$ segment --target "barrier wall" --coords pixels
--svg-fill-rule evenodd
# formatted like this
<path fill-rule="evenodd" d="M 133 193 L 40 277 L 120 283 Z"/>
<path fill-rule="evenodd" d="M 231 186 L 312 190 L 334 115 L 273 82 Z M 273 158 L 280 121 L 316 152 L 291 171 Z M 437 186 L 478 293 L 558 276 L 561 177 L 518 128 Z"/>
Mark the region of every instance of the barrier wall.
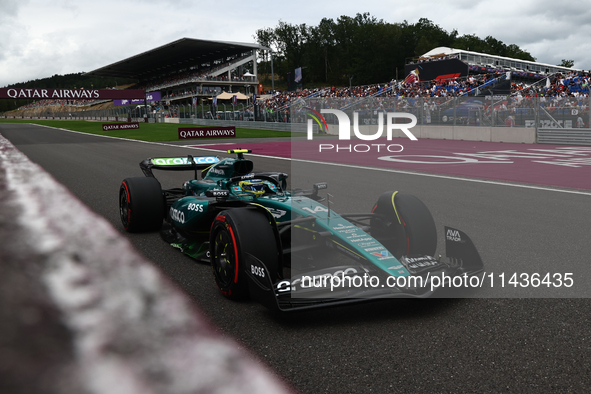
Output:
<path fill-rule="evenodd" d="M 236 343 L 222 337 L 211 328 L 187 296 L 136 251 L 127 240 L 104 219 L 91 211 L 62 186 L 0 135 L 0 393 L 142 393 L 286 393 L 290 391 L 284 384 Z"/>
<path fill-rule="evenodd" d="M 536 131 L 534 128 L 516 127 L 510 127 L 502 128 L 498 127 L 468 126 L 440 126 L 418 125 L 412 128 L 412 132 L 418 139 L 434 139 L 467 140 L 497 142 L 536 143 Z M 231 121 L 200 119 L 184 119 L 172 118 L 165 121 L 172 123 L 212 126 L 234 126 L 238 128 L 249 128 L 300 132 L 305 133 L 308 125 L 302 124 L 242 121 Z M 377 130 L 377 126 L 359 126 L 359 129 L 362 134 L 375 134 Z M 328 134 L 338 135 L 338 125 L 329 124 L 328 127 Z M 400 137 L 405 137 L 403 132 L 396 130 L 393 136 Z M 313 128 L 316 133 L 319 129 L 315 124 Z M 352 127 L 350 136 L 354 136 Z M 385 131 L 381 134 L 385 137 L 386 135 Z"/>
<path fill-rule="evenodd" d="M 267 130 L 286 131 L 288 132 L 293 131 L 298 131 L 305 132 L 305 125 L 287 123 L 273 122 L 249 121 L 218 120 L 195 118 L 172 118 L 174 120 L 170 120 L 170 118 L 166 118 L 165 122 L 178 123 L 174 121 L 176 120 L 182 124 L 209 126 L 219 126 L 223 127 L 230 126 L 234 126 L 238 128 L 257 129 Z M 295 130 L 291 129 L 295 126 Z"/>
<path fill-rule="evenodd" d="M 581 129 L 564 128 L 560 129 L 538 129 L 538 142 L 542 144 L 574 145 L 591 145 L 591 129 Z"/>
<path fill-rule="evenodd" d="M 418 139 L 437 139 L 483 141 L 494 142 L 562 144 L 573 145 L 591 145 L 591 128 L 567 128 L 547 129 L 541 128 L 537 130 L 533 127 L 499 127 L 452 125 L 417 125 L 410 130 Z M 300 123 L 218 120 L 195 118 L 163 118 L 165 123 L 184 124 L 202 126 L 234 126 L 238 128 L 271 130 L 307 133 L 307 125 Z M 11 117 L 7 116 L 4 118 L 13 119 L 85 120 L 117 121 L 124 122 L 144 122 L 155 123 L 155 118 L 122 118 L 116 117 L 94 118 L 48 117 Z M 371 135 L 377 131 L 377 126 L 360 125 L 359 129 L 362 134 Z M 328 124 L 328 134 L 338 135 L 338 125 Z M 396 130 L 392 136 L 405 137 L 403 133 Z M 314 123 L 313 128 L 314 132 L 318 133 L 318 126 Z M 384 130 L 383 137 L 387 136 Z M 354 135 L 351 128 L 351 135 Z"/>
<path fill-rule="evenodd" d="M 500 127 L 466 126 L 438 126 L 418 125 L 409 130 L 419 139 L 467 140 L 474 141 L 499 142 L 530 143 L 536 143 L 536 132 L 535 128 L 516 127 L 498 128 Z M 359 126 L 359 131 L 361 134 L 370 135 L 377 133 L 377 126 Z M 328 134 L 339 135 L 338 125 L 328 125 Z M 392 131 L 392 137 L 399 137 L 406 138 L 406 136 L 399 128 Z M 382 132 L 382 137 L 387 137 L 385 126 Z M 351 136 L 354 136 L 353 128 L 350 129 Z"/>

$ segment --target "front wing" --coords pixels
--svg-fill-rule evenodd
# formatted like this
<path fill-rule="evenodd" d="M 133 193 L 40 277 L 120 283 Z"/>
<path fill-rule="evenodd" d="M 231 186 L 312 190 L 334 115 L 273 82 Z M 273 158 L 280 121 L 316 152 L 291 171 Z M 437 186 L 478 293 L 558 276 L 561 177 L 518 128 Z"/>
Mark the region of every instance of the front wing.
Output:
<path fill-rule="evenodd" d="M 483 264 L 479 254 L 473 243 L 467 235 L 461 231 L 450 227 L 446 227 L 446 259 L 427 256 L 402 257 L 399 262 L 410 272 L 411 276 L 384 275 L 383 271 L 370 266 L 358 265 L 339 266 L 310 272 L 273 283 L 270 278 L 269 271 L 263 262 L 250 255 L 246 256 L 245 270 L 251 297 L 271 310 L 285 312 L 348 304 L 386 298 L 426 298 L 445 292 L 445 283 L 461 283 L 454 287 L 454 294 L 444 293 L 448 296 L 461 296 L 474 289 L 460 285 L 468 283 L 467 279 L 482 272 Z M 440 262 L 433 265 L 433 269 L 423 268 L 428 265 L 421 262 Z M 459 277 L 465 280 L 452 281 Z"/>

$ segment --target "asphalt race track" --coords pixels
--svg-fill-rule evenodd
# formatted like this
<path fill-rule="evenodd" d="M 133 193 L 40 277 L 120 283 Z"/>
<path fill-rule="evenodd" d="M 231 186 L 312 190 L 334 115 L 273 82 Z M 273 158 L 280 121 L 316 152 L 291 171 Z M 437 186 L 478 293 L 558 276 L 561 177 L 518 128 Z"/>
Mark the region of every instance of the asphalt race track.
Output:
<path fill-rule="evenodd" d="M 218 293 L 209 266 L 198 264 L 161 241 L 158 234 L 125 234 L 120 225 L 117 194 L 121 180 L 130 176 L 143 176 L 137 163 L 150 156 L 210 155 L 211 151 L 176 146 L 117 140 L 22 124 L 0 124 L 0 133 L 31 159 L 43 167 L 93 210 L 103 216 L 191 297 L 223 334 L 236 338 L 301 393 L 475 392 L 589 392 L 591 388 L 591 306 L 589 289 L 591 245 L 590 194 L 582 192 L 573 193 L 391 172 L 346 167 L 347 182 L 328 182 L 338 212 L 366 211 L 381 192 L 395 188 L 416 195 L 426 203 L 439 225 L 448 224 L 468 233 L 477 246 L 489 272 L 574 272 L 574 287 L 550 292 L 540 288 L 502 289 L 494 287 L 475 294 L 485 298 L 409 300 L 389 300 L 280 316 L 272 314 L 255 302 L 229 302 Z M 295 168 L 307 175 L 292 178 L 292 183 L 322 181 L 317 175 L 342 180 L 344 168 L 254 156 L 256 170 L 290 172 Z M 180 186 L 190 174 L 168 173 L 159 177 L 165 187 Z M 547 298 L 556 295 L 569 298 Z"/>

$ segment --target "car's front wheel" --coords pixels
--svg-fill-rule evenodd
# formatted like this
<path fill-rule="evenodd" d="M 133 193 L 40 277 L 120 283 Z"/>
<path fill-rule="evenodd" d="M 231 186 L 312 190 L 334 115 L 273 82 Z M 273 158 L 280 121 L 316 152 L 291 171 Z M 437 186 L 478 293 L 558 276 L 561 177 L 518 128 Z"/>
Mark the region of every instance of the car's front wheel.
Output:
<path fill-rule="evenodd" d="M 279 265 L 279 257 L 278 246 L 275 233 L 267 215 L 260 211 L 250 208 L 236 208 L 220 212 L 214 220 L 210 234 L 210 256 L 213 273 L 217 285 L 224 296 L 233 299 L 240 299 L 248 297 L 248 285 L 245 270 L 255 262 L 256 269 L 253 270 L 253 274 L 264 277 L 271 276 L 271 282 L 275 279 Z M 256 265 L 257 260 L 263 263 L 267 269 Z"/>
<path fill-rule="evenodd" d="M 429 210 L 421 200 L 412 195 L 395 192 L 385 192 L 379 198 L 371 212 L 380 215 L 370 221 L 371 234 L 383 244 L 397 258 L 404 256 L 427 255 L 431 256 L 435 254 L 437 246 L 437 233 L 434 220 Z"/>
<path fill-rule="evenodd" d="M 134 177 L 123 180 L 119 190 L 119 200 L 120 218 L 125 229 L 129 232 L 157 231 L 161 227 L 164 216 L 164 211 L 165 203 L 162 191 L 161 186 L 157 179 L 149 177 Z"/>

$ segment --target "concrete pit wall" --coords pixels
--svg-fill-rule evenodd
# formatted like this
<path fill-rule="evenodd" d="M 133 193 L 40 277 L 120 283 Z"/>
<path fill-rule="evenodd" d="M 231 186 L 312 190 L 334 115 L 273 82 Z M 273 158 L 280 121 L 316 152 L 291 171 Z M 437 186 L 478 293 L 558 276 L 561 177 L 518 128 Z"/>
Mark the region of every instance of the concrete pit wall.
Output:
<path fill-rule="evenodd" d="M 0 393 L 134 393 L 141 394 L 164 393 L 286 393 L 291 391 L 252 356 L 232 341 L 223 338 L 210 327 L 190 299 L 154 266 L 140 255 L 123 236 L 104 219 L 91 211 L 38 166 L 32 162 L 0 135 Z"/>
<path fill-rule="evenodd" d="M 475 141 L 496 142 L 521 143 L 536 143 L 536 131 L 534 128 L 516 127 L 502 127 L 448 126 L 434 126 L 418 125 L 409 130 L 413 135 L 419 139 L 434 139 Z M 366 135 L 371 135 L 376 133 L 378 129 L 377 126 L 365 126 L 359 126 L 359 133 Z M 328 134 L 339 135 L 339 130 L 338 125 L 331 125 L 328 125 Z M 405 134 L 399 129 L 395 129 L 392 133 L 392 137 L 398 137 L 407 138 Z M 382 137 L 386 137 L 386 126 L 383 127 Z M 353 127 L 349 134 L 354 137 Z"/>

